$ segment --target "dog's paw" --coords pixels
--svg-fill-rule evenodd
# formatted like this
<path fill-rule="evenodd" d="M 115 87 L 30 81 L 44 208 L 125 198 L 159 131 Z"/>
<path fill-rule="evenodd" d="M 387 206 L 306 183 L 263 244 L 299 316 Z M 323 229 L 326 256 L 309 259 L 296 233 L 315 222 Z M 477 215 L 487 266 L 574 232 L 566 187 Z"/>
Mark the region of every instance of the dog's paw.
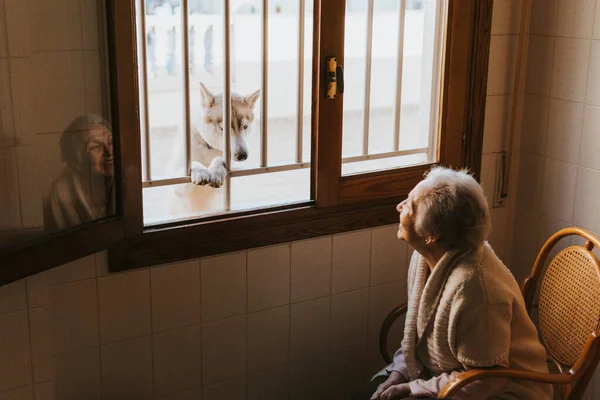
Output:
<path fill-rule="evenodd" d="M 193 167 L 191 170 L 191 182 L 196 185 L 206 185 L 210 183 L 211 179 L 211 172 L 207 169 L 203 167 Z"/>
<path fill-rule="evenodd" d="M 210 163 L 209 170 L 211 174 L 211 181 L 209 184 L 210 186 L 218 188 L 224 184 L 226 175 L 227 175 L 227 170 L 224 163 L 222 157 L 217 157 Z"/>

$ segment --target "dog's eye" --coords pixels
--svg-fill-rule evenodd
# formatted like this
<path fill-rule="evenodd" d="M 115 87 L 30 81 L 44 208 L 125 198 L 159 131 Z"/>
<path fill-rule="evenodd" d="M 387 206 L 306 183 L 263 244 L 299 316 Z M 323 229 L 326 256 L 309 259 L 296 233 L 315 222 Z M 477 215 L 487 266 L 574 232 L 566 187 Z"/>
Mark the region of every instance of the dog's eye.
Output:
<path fill-rule="evenodd" d="M 248 125 L 244 125 L 243 128 L 244 129 L 248 129 Z"/>

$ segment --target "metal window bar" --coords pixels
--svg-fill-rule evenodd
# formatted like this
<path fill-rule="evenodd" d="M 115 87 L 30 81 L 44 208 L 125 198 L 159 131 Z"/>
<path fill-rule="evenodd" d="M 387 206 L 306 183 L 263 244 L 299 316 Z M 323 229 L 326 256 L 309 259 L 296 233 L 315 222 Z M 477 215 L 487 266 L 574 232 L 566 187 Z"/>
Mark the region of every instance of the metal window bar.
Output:
<path fill-rule="evenodd" d="M 299 0 L 299 27 L 298 34 L 299 38 L 298 55 L 298 88 L 297 121 L 297 131 L 296 154 L 296 163 L 302 163 L 303 153 L 303 104 L 304 98 L 303 94 L 304 88 L 304 52 L 305 30 L 305 0 Z"/>
<path fill-rule="evenodd" d="M 151 146 L 149 118 L 148 93 L 148 82 L 147 59 L 147 44 L 146 17 L 145 0 L 140 0 L 139 2 L 141 15 L 140 19 L 141 33 L 142 38 L 141 42 L 142 52 L 142 63 L 143 97 L 143 114 L 144 118 L 143 135 L 144 140 L 143 151 L 145 165 L 144 176 L 146 181 L 150 181 L 152 179 L 151 168 Z"/>
<path fill-rule="evenodd" d="M 373 31 L 374 7 L 374 0 L 369 0 L 368 4 L 367 27 L 366 52 L 365 84 L 364 113 L 364 127 L 363 134 L 362 155 L 367 155 L 369 147 L 369 135 L 370 113 L 371 72 L 372 68 L 372 53 Z"/>
<path fill-rule="evenodd" d="M 184 170 L 187 175 L 189 175 L 191 171 L 191 138 L 190 134 L 191 130 L 190 101 L 190 76 L 189 53 L 189 11 L 188 0 L 182 0 L 181 4 L 182 28 L 182 63 L 184 87 L 183 93 L 184 99 L 184 125 L 185 127 L 183 131 L 184 137 L 184 149 L 185 159 Z"/>
<path fill-rule="evenodd" d="M 309 168 L 311 164 L 310 162 L 304 162 L 302 163 L 285 164 L 272 166 L 243 169 L 236 169 L 230 170 L 228 176 L 237 177 L 257 175 L 267 173 L 288 171 L 300 169 Z M 420 148 L 367 155 L 354 156 L 343 158 L 342 163 L 351 163 L 360 161 L 373 160 L 385 158 L 422 154 L 428 154 L 429 148 L 427 147 Z M 185 183 L 189 183 L 189 176 L 171 178 L 143 182 L 143 187 L 155 187 L 171 185 Z"/>
<path fill-rule="evenodd" d="M 230 14 L 230 0 L 224 0 L 223 22 L 224 32 L 224 64 L 223 119 L 223 127 L 224 161 L 227 172 L 225 177 L 224 188 L 224 210 L 229 212 L 231 200 L 231 175 L 230 171 L 231 165 L 231 153 L 230 142 L 232 113 L 231 102 L 231 79 L 230 53 L 231 47 Z"/>
<path fill-rule="evenodd" d="M 399 9 L 399 15 L 398 54 L 396 95 L 395 112 L 395 126 L 394 145 L 394 149 L 398 151 L 400 150 L 400 137 L 401 111 L 402 89 L 403 60 L 404 42 L 406 19 L 405 20 L 406 12 L 406 0 L 400 0 Z"/>
<path fill-rule="evenodd" d="M 262 5 L 263 9 L 262 34 L 263 41 L 262 46 L 262 86 L 260 95 L 261 97 L 261 143 L 260 166 L 265 167 L 267 166 L 268 154 L 268 142 L 267 121 L 268 117 L 267 102 L 268 96 L 267 92 L 268 88 L 268 14 L 269 16 L 268 8 L 269 0 L 263 0 Z"/>

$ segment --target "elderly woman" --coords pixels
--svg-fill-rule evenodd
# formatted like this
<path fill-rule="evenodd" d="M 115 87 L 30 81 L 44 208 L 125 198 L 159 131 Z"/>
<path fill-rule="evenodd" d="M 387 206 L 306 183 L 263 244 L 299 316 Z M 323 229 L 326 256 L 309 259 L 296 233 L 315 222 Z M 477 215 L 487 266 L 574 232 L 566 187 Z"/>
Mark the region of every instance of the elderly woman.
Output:
<path fill-rule="evenodd" d="M 415 249 L 410 264 L 408 275 L 408 308 L 401 347 L 394 355 L 393 362 L 377 374 L 366 388 L 353 398 L 375 400 L 425 398 L 435 398 L 444 386 L 462 371 L 475 368 L 508 367 L 547 373 L 545 350 L 538 340 L 536 329 L 529 317 L 517 282 L 486 241 L 491 228 L 489 211 L 486 198 L 480 185 L 467 172 L 435 167 L 410 193 L 407 199 L 396 207 L 401 217 L 397 236 Z M 502 378 L 474 382 L 462 389 L 453 399 L 551 399 L 551 389 L 549 385 Z"/>
<path fill-rule="evenodd" d="M 63 229 L 105 217 L 115 213 L 114 175 L 114 164 L 112 135 L 108 122 L 102 118 L 94 115 L 83 115 L 73 120 L 63 132 L 60 139 L 61 156 L 66 165 L 58 178 L 54 181 L 48 194 L 44 200 L 44 222 L 45 230 L 52 231 Z"/>

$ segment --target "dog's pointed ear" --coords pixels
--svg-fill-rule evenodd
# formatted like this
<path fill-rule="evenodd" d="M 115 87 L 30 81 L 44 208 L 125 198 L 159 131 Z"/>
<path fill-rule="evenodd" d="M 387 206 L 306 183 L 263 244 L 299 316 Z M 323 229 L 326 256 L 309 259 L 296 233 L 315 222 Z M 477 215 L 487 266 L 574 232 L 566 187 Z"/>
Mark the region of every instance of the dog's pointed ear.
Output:
<path fill-rule="evenodd" d="M 202 106 L 205 108 L 209 108 L 213 106 L 215 102 L 215 98 L 213 93 L 209 90 L 206 87 L 201 81 L 200 84 L 200 89 L 202 100 Z"/>
<path fill-rule="evenodd" d="M 247 96 L 244 99 L 247 104 L 251 107 L 254 107 L 256 102 L 260 96 L 260 89 Z"/>

